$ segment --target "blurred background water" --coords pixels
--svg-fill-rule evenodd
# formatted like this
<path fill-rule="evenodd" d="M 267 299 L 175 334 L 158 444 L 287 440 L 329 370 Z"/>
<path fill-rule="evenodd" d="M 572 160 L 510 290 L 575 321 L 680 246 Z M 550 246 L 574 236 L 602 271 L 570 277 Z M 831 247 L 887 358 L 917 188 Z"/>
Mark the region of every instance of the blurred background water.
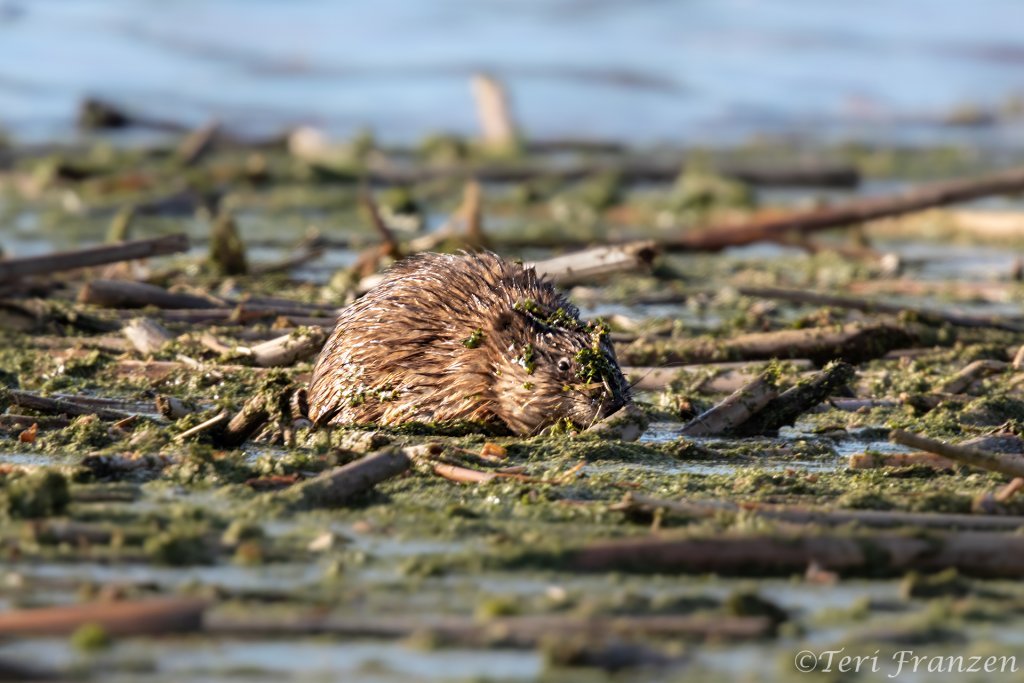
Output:
<path fill-rule="evenodd" d="M 368 128 L 386 142 L 409 142 L 434 131 L 474 132 L 476 125 L 467 76 L 480 69 L 496 74 L 510 87 L 522 126 L 534 137 L 613 138 L 639 143 L 715 144 L 742 141 L 759 134 L 816 141 L 857 140 L 919 144 L 962 142 L 993 147 L 1024 146 L 1024 4 L 1015 0 L 862 0 L 858 2 L 719 0 L 393 0 L 355 2 L 260 0 L 0 0 L 0 126 L 21 141 L 72 137 L 76 104 L 84 94 L 109 98 L 145 113 L 195 125 L 215 116 L 239 131 L 274 132 L 297 123 L 311 123 L 341 136 Z"/>

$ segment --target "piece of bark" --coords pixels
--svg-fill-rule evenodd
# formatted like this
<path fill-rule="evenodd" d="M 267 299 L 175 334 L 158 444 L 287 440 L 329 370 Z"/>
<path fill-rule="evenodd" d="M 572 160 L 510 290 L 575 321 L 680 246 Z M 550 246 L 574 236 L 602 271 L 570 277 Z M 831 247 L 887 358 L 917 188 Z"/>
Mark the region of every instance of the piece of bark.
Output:
<path fill-rule="evenodd" d="M 768 378 L 761 375 L 729 396 L 721 402 L 684 425 L 680 432 L 682 436 L 699 437 L 727 434 L 738 428 L 780 394 L 778 390 Z"/>
<path fill-rule="evenodd" d="M 940 455 L 946 458 L 968 465 L 1004 474 L 1013 477 L 1024 477 L 1024 457 L 1019 455 L 992 453 L 974 448 L 950 444 L 898 429 L 891 431 L 890 440 L 901 445 Z"/>
<path fill-rule="evenodd" d="M 196 632 L 202 629 L 202 617 L 209 603 L 205 599 L 191 598 L 158 598 L 134 601 L 97 602 L 28 609 L 15 609 L 0 613 L 0 638 L 19 638 L 70 635 L 83 625 L 96 624 L 109 634 L 115 636 L 138 636 Z"/>
<path fill-rule="evenodd" d="M 665 249 L 671 251 L 716 251 L 729 247 L 746 245 L 761 241 L 770 241 L 794 233 L 804 234 L 832 228 L 843 227 L 881 218 L 896 216 L 921 210 L 991 196 L 1024 192 L 1024 169 L 1016 168 L 982 177 L 922 185 L 896 195 L 852 199 L 837 206 L 807 211 L 777 218 L 756 219 L 744 224 L 717 225 L 693 231 L 662 243 Z"/>
<path fill-rule="evenodd" d="M 988 316 L 974 315 L 948 310 L 937 310 L 846 296 L 827 294 L 805 290 L 797 290 L 769 287 L 739 287 L 739 293 L 746 296 L 781 300 L 798 303 L 856 310 L 871 313 L 883 313 L 896 315 L 910 313 L 920 322 L 935 325 L 948 324 L 962 327 L 999 329 L 1017 332 L 1024 332 L 1024 320 L 992 315 Z"/>
<path fill-rule="evenodd" d="M 158 323 L 148 318 L 143 317 L 134 319 L 122 328 L 122 333 L 136 350 L 143 355 L 151 355 L 157 353 L 167 344 L 173 341 L 175 337 L 168 330 Z"/>
<path fill-rule="evenodd" d="M 161 287 L 145 283 L 126 280 L 113 280 L 95 279 L 86 283 L 79 292 L 78 302 L 110 308 L 140 308 L 152 306 L 162 309 L 215 309 L 224 305 L 215 299 L 184 293 L 171 292 Z"/>
<path fill-rule="evenodd" d="M 584 282 L 588 282 L 619 273 L 641 271 L 649 269 L 658 251 L 656 243 L 652 241 L 639 241 L 624 244 L 598 247 L 578 252 L 531 263 L 526 265 L 534 268 L 539 275 L 546 275 L 563 288 Z"/>
<path fill-rule="evenodd" d="M 292 507 L 301 508 L 338 507 L 349 503 L 382 481 L 401 475 L 412 467 L 413 459 L 404 449 L 394 448 L 386 448 L 365 456 L 359 460 L 333 469 L 294 486 L 279 495 Z"/>
<path fill-rule="evenodd" d="M 851 365 L 841 362 L 827 364 L 823 369 L 772 399 L 748 419 L 731 430 L 734 435 L 745 436 L 774 433 L 781 427 L 791 425 L 802 415 L 848 384 L 854 378 L 856 371 Z"/>
<path fill-rule="evenodd" d="M 76 269 L 176 253 L 187 251 L 190 246 L 186 234 L 175 234 L 163 237 L 131 241 L 110 245 L 102 245 L 64 252 L 57 252 L 39 256 L 5 259 L 0 259 L 0 282 L 36 275 L 49 275 L 59 272 Z"/>

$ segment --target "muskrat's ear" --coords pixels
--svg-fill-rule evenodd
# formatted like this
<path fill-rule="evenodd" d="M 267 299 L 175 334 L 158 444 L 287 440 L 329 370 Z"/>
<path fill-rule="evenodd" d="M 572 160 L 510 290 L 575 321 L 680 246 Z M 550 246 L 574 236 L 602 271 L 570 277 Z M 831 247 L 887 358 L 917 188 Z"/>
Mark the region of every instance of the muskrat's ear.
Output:
<path fill-rule="evenodd" d="M 502 332 L 506 331 L 512 327 L 514 320 L 515 312 L 506 310 L 499 313 L 493 320 L 493 327 L 496 332 Z"/>

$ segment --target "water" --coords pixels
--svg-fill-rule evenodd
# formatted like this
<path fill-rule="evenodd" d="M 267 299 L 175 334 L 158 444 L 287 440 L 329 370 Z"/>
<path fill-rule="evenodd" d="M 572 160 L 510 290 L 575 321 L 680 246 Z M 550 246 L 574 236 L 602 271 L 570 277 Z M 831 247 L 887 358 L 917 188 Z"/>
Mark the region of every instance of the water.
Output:
<path fill-rule="evenodd" d="M 0 124 L 27 140 L 71 135 L 74 107 L 85 93 L 114 98 L 153 116 L 195 124 L 215 116 L 237 128 L 266 132 L 308 121 L 344 135 L 368 126 L 386 141 L 410 141 L 436 130 L 475 131 L 475 121 L 467 76 L 484 68 L 509 84 L 521 122 L 531 135 L 610 138 L 649 143 L 662 140 L 703 144 L 741 139 L 754 134 L 799 134 L 802 139 L 847 137 L 915 142 L 967 141 L 997 147 L 1024 144 L 1024 123 L 1011 106 L 1024 92 L 1020 63 L 1024 58 L 1024 5 L 1013 0 L 979 0 L 969 3 L 914 0 L 823 3 L 810 0 L 693 0 L 686 2 L 607 0 L 508 1 L 434 0 L 380 0 L 372 2 L 197 0 L 163 3 L 132 0 L 0 1 Z M 992 111 L 999 120 L 995 126 L 948 126 L 948 114 L 967 105 Z"/>

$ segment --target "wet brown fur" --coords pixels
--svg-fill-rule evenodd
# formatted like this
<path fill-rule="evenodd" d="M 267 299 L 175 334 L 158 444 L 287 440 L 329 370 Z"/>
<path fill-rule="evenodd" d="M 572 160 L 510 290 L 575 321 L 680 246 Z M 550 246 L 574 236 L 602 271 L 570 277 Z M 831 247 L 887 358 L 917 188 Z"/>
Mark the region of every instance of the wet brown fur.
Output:
<path fill-rule="evenodd" d="M 609 340 L 578 322 L 578 309 L 534 271 L 486 252 L 460 255 L 420 254 L 397 263 L 378 286 L 343 311 L 317 362 L 309 390 L 310 417 L 316 424 L 399 424 L 411 421 L 433 422 L 472 421 L 503 424 L 515 434 L 534 434 L 563 418 L 584 427 L 630 402 L 629 389 L 619 369 Z M 601 381 L 582 382 L 577 361 L 578 351 L 597 347 L 608 362 Z M 476 334 L 478 344 L 471 349 L 465 344 Z M 564 315 L 558 320 L 549 320 L 560 307 Z"/>

